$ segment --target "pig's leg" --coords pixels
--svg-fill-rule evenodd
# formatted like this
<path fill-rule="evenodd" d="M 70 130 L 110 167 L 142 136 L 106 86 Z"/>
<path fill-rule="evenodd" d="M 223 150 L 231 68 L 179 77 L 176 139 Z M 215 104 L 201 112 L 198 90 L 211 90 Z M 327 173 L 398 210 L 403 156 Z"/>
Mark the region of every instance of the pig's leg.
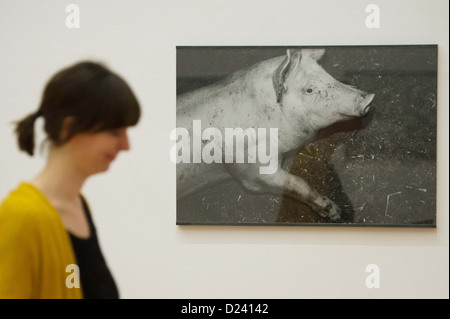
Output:
<path fill-rule="evenodd" d="M 245 170 L 240 169 L 236 170 L 236 166 L 229 172 L 240 181 L 243 187 L 249 191 L 259 193 L 273 193 L 278 194 L 283 193 L 295 199 L 308 205 L 318 214 L 323 217 L 328 218 L 333 221 L 339 220 L 341 213 L 341 209 L 335 203 L 325 196 L 321 195 L 317 192 L 304 180 L 301 177 L 294 175 L 279 167 L 277 171 L 273 174 L 262 175 L 257 172 L 257 166 L 247 166 Z"/>
<path fill-rule="evenodd" d="M 333 221 L 335 221 L 339 219 L 341 215 L 341 208 L 327 197 L 320 194 L 311 187 L 305 180 L 282 169 L 279 169 L 276 173 L 272 175 L 272 178 L 267 178 L 265 182 L 270 187 L 277 189 L 283 189 L 284 194 L 285 194 L 308 205 L 318 214 L 322 217 L 326 217 Z"/>

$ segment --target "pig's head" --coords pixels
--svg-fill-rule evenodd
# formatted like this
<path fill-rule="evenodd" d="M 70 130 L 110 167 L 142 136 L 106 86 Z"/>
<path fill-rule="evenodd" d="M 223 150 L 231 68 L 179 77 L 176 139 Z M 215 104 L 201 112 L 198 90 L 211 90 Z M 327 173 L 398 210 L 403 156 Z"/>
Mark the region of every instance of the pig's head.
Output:
<path fill-rule="evenodd" d="M 368 113 L 374 94 L 368 94 L 353 87 L 339 82 L 327 73 L 317 62 L 326 51 L 322 49 L 303 49 L 292 51 L 288 50 L 285 58 L 275 71 L 272 78 L 277 100 L 283 110 L 289 117 L 298 119 L 302 125 L 307 125 L 316 130 L 323 128 L 339 121 L 362 116 Z"/>

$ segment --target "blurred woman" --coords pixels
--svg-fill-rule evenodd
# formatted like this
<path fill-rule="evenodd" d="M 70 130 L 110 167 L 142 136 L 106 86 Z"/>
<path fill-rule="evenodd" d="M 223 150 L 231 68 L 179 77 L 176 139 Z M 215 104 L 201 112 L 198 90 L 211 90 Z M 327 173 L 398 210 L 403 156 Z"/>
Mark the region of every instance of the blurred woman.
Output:
<path fill-rule="evenodd" d="M 19 149 L 32 156 L 34 151 L 34 122 L 41 116 L 45 122 L 44 128 L 50 144 L 46 165 L 37 175 L 22 183 L 5 198 L 0 206 L 0 298 L 119 298 L 118 289 L 102 254 L 87 202 L 80 192 L 88 177 L 107 170 L 119 153 L 130 148 L 126 128 L 136 125 L 140 117 L 140 106 L 133 92 L 124 80 L 101 64 L 90 62 L 81 62 L 64 69 L 53 76 L 47 84 L 38 110 L 18 122 L 16 128 Z"/>

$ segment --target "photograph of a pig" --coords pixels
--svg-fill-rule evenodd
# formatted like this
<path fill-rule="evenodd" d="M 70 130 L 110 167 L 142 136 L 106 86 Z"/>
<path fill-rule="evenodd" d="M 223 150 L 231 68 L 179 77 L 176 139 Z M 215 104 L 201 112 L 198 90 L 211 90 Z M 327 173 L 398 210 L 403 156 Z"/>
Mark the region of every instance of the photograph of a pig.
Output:
<path fill-rule="evenodd" d="M 259 162 L 253 163 L 225 163 L 225 159 L 219 163 L 195 163 L 191 161 L 177 163 L 177 200 L 182 199 L 200 190 L 214 185 L 228 178 L 234 178 L 247 192 L 265 194 L 269 193 L 284 194 L 311 207 L 317 214 L 333 222 L 340 220 L 341 208 L 330 199 L 312 188 L 304 179 L 289 172 L 281 166 L 284 155 L 307 145 L 313 141 L 320 130 L 338 122 L 364 116 L 369 112 L 374 94 L 361 91 L 351 86 L 338 82 L 321 67 L 318 62 L 325 53 L 325 49 L 287 49 L 285 55 L 265 60 L 247 68 L 237 71 L 220 82 L 177 96 L 177 128 L 186 128 L 192 140 L 194 119 L 201 121 L 202 129 L 217 128 L 225 137 L 225 128 L 267 128 L 278 128 L 278 151 L 276 155 L 277 170 L 270 174 L 261 174 L 260 168 L 267 165 Z M 203 139 L 202 147 L 212 141 Z M 256 147 L 261 143 L 270 142 L 257 140 Z M 225 156 L 225 148 L 221 153 Z M 191 146 L 196 142 L 191 140 Z"/>

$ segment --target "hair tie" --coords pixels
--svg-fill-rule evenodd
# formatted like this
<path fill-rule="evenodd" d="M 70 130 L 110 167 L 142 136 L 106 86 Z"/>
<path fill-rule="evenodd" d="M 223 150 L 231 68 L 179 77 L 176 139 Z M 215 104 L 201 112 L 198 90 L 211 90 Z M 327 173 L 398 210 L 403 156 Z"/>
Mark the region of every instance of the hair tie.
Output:
<path fill-rule="evenodd" d="M 42 111 L 40 110 L 38 110 L 38 111 L 33 114 L 35 115 L 33 115 L 35 119 L 36 119 L 42 115 Z"/>

